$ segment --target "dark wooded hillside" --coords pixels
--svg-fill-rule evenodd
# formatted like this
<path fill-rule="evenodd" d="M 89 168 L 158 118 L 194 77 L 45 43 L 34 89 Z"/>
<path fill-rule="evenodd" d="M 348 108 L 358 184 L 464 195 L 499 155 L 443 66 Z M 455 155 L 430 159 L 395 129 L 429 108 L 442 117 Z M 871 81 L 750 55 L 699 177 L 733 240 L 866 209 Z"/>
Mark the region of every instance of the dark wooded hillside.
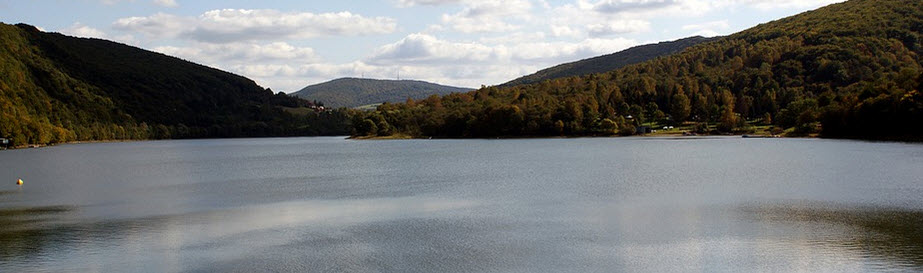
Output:
<path fill-rule="evenodd" d="M 80 140 L 143 139 L 206 137 L 284 136 L 346 133 L 346 113 L 330 112 L 320 114 L 293 110 L 310 106 L 309 102 L 265 89 L 247 78 L 161 54 L 105 40 L 77 38 L 54 33 L 46 33 L 28 25 L 0 25 L 0 119 L 0 137 L 12 137 L 15 145 L 42 144 Z"/>
<path fill-rule="evenodd" d="M 923 2 L 915 0 L 852 0 L 761 25 L 724 38 L 690 47 L 680 53 L 629 66 L 611 72 L 544 81 L 540 83 L 503 88 L 489 87 L 472 92 L 431 98 L 411 103 L 381 105 L 376 112 L 354 118 L 357 134 L 399 133 L 416 136 L 477 137 L 537 135 L 600 135 L 619 133 L 632 134 L 636 126 L 652 121 L 662 124 L 694 124 L 695 131 L 715 133 L 748 132 L 754 124 L 768 124 L 796 135 L 819 133 L 823 136 L 888 139 L 920 139 L 923 134 L 923 107 L 921 55 L 923 48 Z"/>

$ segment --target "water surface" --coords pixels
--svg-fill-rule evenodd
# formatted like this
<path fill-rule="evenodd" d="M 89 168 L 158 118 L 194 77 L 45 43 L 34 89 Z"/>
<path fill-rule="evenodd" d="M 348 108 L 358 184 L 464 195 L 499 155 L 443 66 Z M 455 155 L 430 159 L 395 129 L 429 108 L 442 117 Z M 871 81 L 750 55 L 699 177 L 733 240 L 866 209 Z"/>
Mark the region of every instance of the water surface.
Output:
<path fill-rule="evenodd" d="M 353 141 L 336 138 L 197 140 L 83 144 L 0 152 L 0 196 L 0 271 L 9 272 L 437 272 L 909 272 L 923 271 L 923 145 L 816 139 L 750 139 L 722 138 L 598 138 L 574 139 Z M 21 188 L 14 184 L 18 176 L 26 182 Z"/>

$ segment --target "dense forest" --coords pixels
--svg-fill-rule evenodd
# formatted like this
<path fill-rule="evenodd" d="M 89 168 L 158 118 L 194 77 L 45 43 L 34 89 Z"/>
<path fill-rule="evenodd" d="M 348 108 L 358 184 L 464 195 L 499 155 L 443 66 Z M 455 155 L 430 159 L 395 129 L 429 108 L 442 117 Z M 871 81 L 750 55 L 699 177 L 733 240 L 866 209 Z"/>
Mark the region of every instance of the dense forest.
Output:
<path fill-rule="evenodd" d="M 249 79 L 161 54 L 105 40 L 68 37 L 57 33 L 45 33 L 31 26 L 0 24 L 0 137 L 12 139 L 14 145 L 59 143 L 71 141 L 137 139 L 316 135 L 347 134 L 348 113 L 344 110 L 318 112 L 310 110 L 313 103 L 259 87 Z"/>
<path fill-rule="evenodd" d="M 535 73 L 521 77 L 500 85 L 502 87 L 538 83 L 545 80 L 577 76 L 582 76 L 597 73 L 602 73 L 618 69 L 628 65 L 639 63 L 654 59 L 658 57 L 666 56 L 680 52 L 689 47 L 702 43 L 718 39 L 719 38 L 708 38 L 699 36 L 695 36 L 674 41 L 670 41 L 644 45 L 634 47 L 618 52 L 606 55 L 594 57 L 574 62 L 557 65 L 549 68 L 543 69 Z"/>
<path fill-rule="evenodd" d="M 345 107 L 352 108 L 361 106 L 386 102 L 402 102 L 408 98 L 417 99 L 422 99 L 432 95 L 446 95 L 452 93 L 472 92 L 473 88 L 463 88 L 447 86 L 427 82 L 412 80 L 386 80 L 355 78 L 342 78 L 323 83 L 308 86 L 291 95 L 309 100 L 323 101 L 329 107 Z"/>
<path fill-rule="evenodd" d="M 381 105 L 377 110 L 353 117 L 354 135 L 379 135 L 402 134 L 411 136 L 460 137 L 533 136 L 634 134 L 636 126 L 650 122 L 665 124 L 694 124 L 694 130 L 703 133 L 721 133 L 746 132 L 758 124 L 768 124 L 791 135 L 820 134 L 827 137 L 894 139 L 921 139 L 923 115 L 923 68 L 920 63 L 923 52 L 923 0 L 852 0 L 761 25 L 717 40 L 690 47 L 680 53 L 621 68 L 611 72 L 543 81 L 535 84 L 506 87 L 484 87 L 473 92 Z"/>

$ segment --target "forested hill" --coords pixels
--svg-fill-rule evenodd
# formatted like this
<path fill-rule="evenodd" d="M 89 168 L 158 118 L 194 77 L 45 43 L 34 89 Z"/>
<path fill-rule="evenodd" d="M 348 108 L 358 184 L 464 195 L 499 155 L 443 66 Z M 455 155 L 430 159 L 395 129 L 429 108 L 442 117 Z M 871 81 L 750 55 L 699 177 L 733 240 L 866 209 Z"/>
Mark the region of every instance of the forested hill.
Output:
<path fill-rule="evenodd" d="M 644 62 L 658 57 L 670 55 L 680 52 L 688 47 L 717 39 L 695 36 L 678 40 L 638 46 L 627 49 L 619 52 L 559 65 L 541 70 L 533 74 L 521 77 L 501 85 L 502 86 L 508 86 L 537 83 L 545 80 L 607 72 L 621 68 L 628 65 Z"/>
<path fill-rule="evenodd" d="M 923 0 L 852 0 L 761 25 L 721 39 L 688 48 L 681 53 L 629 66 L 606 73 L 544 81 L 540 83 L 503 88 L 490 87 L 471 92 L 405 104 L 383 105 L 376 111 L 354 119 L 358 134 L 378 134 L 401 133 L 418 136 L 467 137 L 531 135 L 591 135 L 634 132 L 634 126 L 647 122 L 682 124 L 695 123 L 695 130 L 703 132 L 748 132 L 754 125 L 769 124 L 795 135 L 819 132 L 822 136 L 835 137 L 923 139 L 923 95 L 921 57 L 923 53 Z"/>
<path fill-rule="evenodd" d="M 338 107 L 355 107 L 386 102 L 392 103 L 405 101 L 409 98 L 416 99 L 422 99 L 432 95 L 444 95 L 471 91 L 474 89 L 446 86 L 427 82 L 411 80 L 385 80 L 354 78 L 343 78 L 308 86 L 292 95 L 309 100 L 315 100 L 323 103 L 327 106 Z"/>
<path fill-rule="evenodd" d="M 16 145 L 41 144 L 79 140 L 138 139 L 161 138 L 267 136 L 326 134 L 346 134 L 344 123 L 334 124 L 335 115 L 294 115 L 284 111 L 306 107 L 309 102 L 264 89 L 246 78 L 172 57 L 105 40 L 68 37 L 57 33 L 45 33 L 31 26 L 0 24 L 0 137 L 11 137 Z"/>

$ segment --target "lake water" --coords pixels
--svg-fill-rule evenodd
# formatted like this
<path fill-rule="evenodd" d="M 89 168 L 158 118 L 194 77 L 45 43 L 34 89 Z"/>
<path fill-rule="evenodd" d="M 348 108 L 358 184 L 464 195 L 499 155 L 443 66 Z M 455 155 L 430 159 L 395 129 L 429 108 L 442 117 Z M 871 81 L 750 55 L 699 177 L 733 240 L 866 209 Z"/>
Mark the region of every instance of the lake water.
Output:
<path fill-rule="evenodd" d="M 0 152 L 0 272 L 656 272 L 917 272 L 923 270 L 923 145 L 816 139 L 747 139 L 720 136 L 716 138 L 597 138 L 575 139 L 354 141 L 341 138 L 307 138 L 198 140 L 81 144 Z M 18 176 L 26 182 L 22 187 L 14 185 Z"/>

